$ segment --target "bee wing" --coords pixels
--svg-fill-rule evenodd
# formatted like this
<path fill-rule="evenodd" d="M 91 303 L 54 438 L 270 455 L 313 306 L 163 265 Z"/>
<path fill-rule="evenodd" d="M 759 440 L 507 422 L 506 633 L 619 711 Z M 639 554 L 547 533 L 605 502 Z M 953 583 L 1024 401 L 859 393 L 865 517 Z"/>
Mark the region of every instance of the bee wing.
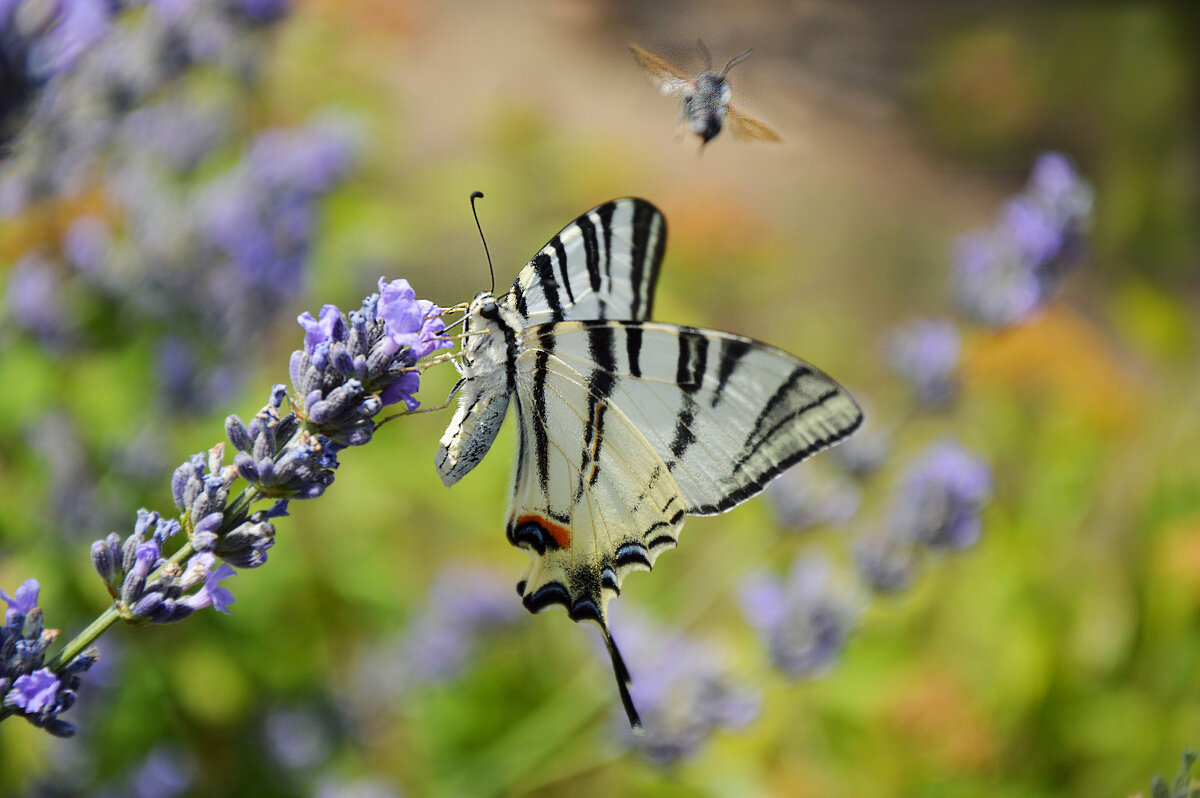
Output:
<path fill-rule="evenodd" d="M 777 142 L 781 141 L 779 135 L 773 130 L 762 122 L 740 113 L 732 107 L 728 108 L 725 120 L 726 125 L 736 138 Z"/>
<path fill-rule="evenodd" d="M 684 96 L 691 92 L 691 81 L 684 76 L 675 68 L 656 55 L 635 44 L 630 44 L 629 48 L 640 65 L 650 79 L 660 90 L 664 94 L 674 96 Z"/>

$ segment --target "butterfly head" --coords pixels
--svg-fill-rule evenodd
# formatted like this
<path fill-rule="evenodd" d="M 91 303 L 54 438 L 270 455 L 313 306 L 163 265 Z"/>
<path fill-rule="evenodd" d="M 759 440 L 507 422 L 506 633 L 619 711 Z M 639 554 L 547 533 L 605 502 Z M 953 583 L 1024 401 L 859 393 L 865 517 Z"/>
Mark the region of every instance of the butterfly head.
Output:
<path fill-rule="evenodd" d="M 468 335 L 463 339 L 463 349 L 464 357 L 468 362 L 481 358 L 490 358 L 494 362 L 504 362 L 506 354 L 506 336 L 521 330 L 521 316 L 503 300 L 489 291 L 479 292 L 472 301 L 467 312 L 465 331 Z"/>

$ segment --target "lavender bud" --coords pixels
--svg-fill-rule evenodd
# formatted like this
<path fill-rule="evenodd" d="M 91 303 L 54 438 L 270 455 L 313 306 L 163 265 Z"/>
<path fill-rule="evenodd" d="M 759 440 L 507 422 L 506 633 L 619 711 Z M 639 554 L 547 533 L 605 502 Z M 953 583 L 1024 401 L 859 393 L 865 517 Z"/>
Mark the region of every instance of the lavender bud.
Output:
<path fill-rule="evenodd" d="M 137 512 L 137 521 L 135 522 L 134 533 L 138 537 L 144 539 L 149 531 L 151 534 L 159 519 L 159 514 L 148 510 L 144 508 L 140 508 Z"/>
<path fill-rule="evenodd" d="M 163 604 L 163 596 L 158 592 L 150 592 L 141 597 L 129 610 L 130 615 L 135 618 L 151 618 L 155 613 Z"/>
<path fill-rule="evenodd" d="M 160 520 L 152 539 L 159 544 L 160 548 L 172 537 L 180 531 L 182 527 L 179 521 L 174 519 L 164 521 Z"/>
<path fill-rule="evenodd" d="M 235 455 L 234 464 L 237 469 L 240 476 L 248 482 L 255 484 L 260 483 L 260 474 L 254 458 L 249 454 L 244 451 L 240 451 Z"/>
<path fill-rule="evenodd" d="M 104 582 L 107 589 L 111 596 L 115 598 L 119 595 L 119 587 L 124 575 L 121 565 L 122 560 L 120 536 L 114 532 L 103 539 L 95 541 L 91 548 L 91 555 L 94 566 Z"/>
<path fill-rule="evenodd" d="M 293 415 L 289 415 L 281 419 L 277 427 L 275 434 L 277 445 L 284 443 L 290 440 L 299 428 L 299 420 Z"/>
<path fill-rule="evenodd" d="M 226 434 L 233 445 L 240 453 L 250 451 L 252 444 L 252 440 L 250 434 L 245 425 L 237 415 L 231 415 L 226 418 L 225 425 Z"/>
<path fill-rule="evenodd" d="M 22 632 L 22 636 L 28 639 L 37 638 L 42 634 L 44 626 L 44 616 L 41 607 L 35 607 L 26 614 Z"/>
<path fill-rule="evenodd" d="M 262 460 L 272 458 L 276 452 L 276 440 L 275 431 L 271 426 L 264 424 L 255 438 L 251 452 L 256 460 Z"/>
<path fill-rule="evenodd" d="M 344 344 L 336 344 L 331 347 L 330 362 L 332 368 L 347 376 L 353 375 L 354 369 L 354 358 Z"/>
<path fill-rule="evenodd" d="M 132 568 L 128 570 L 121 593 L 121 601 L 126 606 L 132 606 L 142 595 L 144 591 L 146 580 L 154 564 L 159 559 L 159 550 L 157 545 L 153 543 L 141 543 L 136 546 L 135 553 L 136 560 Z"/>
<path fill-rule="evenodd" d="M 225 444 L 222 442 L 213 446 L 208 452 L 207 464 L 209 472 L 215 474 L 221 471 L 224 459 Z"/>
<path fill-rule="evenodd" d="M 301 350 L 297 350 L 292 353 L 289 363 L 289 374 L 292 384 L 298 393 L 305 394 L 312 390 L 313 386 L 308 378 L 311 368 L 311 357 Z"/>
<path fill-rule="evenodd" d="M 92 646 L 71 660 L 59 673 L 60 677 L 70 677 L 87 671 L 99 658 L 99 648 Z"/>

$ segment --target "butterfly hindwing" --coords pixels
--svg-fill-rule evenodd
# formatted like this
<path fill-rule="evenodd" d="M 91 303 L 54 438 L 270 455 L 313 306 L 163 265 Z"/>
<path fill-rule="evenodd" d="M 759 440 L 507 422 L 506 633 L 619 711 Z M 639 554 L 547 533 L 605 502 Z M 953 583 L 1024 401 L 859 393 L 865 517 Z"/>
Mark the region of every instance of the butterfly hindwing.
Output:
<path fill-rule="evenodd" d="M 543 334 L 520 354 L 517 373 L 518 454 L 508 526 L 509 541 L 535 555 L 521 586 L 526 603 L 533 611 L 560 602 L 575 620 L 591 620 L 606 628 L 606 605 L 631 570 L 649 570 L 659 553 L 674 546 L 687 507 L 671 473 L 648 440 L 614 400 L 606 371 L 563 361 L 555 353 L 557 323 L 533 328 Z"/>
<path fill-rule="evenodd" d="M 583 214 L 552 238 L 523 268 L 503 300 L 533 324 L 561 320 L 565 318 L 644 319 L 651 315 L 654 291 L 665 246 L 666 230 L 663 215 L 651 203 L 635 198 L 622 198 L 602 204 Z"/>
<path fill-rule="evenodd" d="M 637 428 L 671 472 L 685 500 L 687 514 L 705 515 L 722 512 L 753 496 L 784 469 L 848 436 L 861 424 L 862 413 L 847 392 L 817 368 L 781 350 L 747 338 L 721 332 L 649 322 L 578 321 L 553 325 L 554 357 L 575 369 L 600 369 L 614 385 L 607 396 Z M 597 339 L 615 340 L 612 359 L 597 366 L 594 351 Z"/>

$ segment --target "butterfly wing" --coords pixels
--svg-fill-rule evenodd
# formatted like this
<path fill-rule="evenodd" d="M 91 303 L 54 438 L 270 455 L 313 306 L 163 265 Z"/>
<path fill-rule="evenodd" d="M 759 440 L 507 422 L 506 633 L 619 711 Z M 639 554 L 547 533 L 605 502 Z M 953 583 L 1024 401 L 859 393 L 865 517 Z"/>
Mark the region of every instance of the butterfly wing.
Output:
<path fill-rule="evenodd" d="M 630 44 L 629 48 L 640 66 L 650 79 L 660 90 L 664 94 L 671 96 L 681 97 L 689 95 L 693 90 L 693 84 L 675 68 L 658 56 L 635 44 Z"/>
<path fill-rule="evenodd" d="M 598 370 L 612 387 L 605 397 L 628 418 L 667 467 L 682 494 L 688 514 L 707 515 L 722 512 L 755 495 L 786 468 L 845 438 L 861 424 L 862 413 L 850 395 L 823 372 L 786 352 L 753 340 L 727 333 L 649 322 L 582 321 L 553 324 L 554 358 L 582 373 Z M 608 350 L 610 341 L 613 357 L 599 360 L 595 353 Z"/>
<path fill-rule="evenodd" d="M 581 215 L 550 240 L 525 266 L 503 300 L 533 324 L 573 318 L 607 318 L 639 320 L 649 317 L 666 241 L 665 219 L 656 207 L 647 201 L 635 198 L 622 198 L 605 203 Z"/>
<path fill-rule="evenodd" d="M 733 134 L 736 138 L 743 139 L 777 142 L 782 141 L 776 132 L 762 122 L 741 113 L 731 106 L 726 110 L 725 125 Z"/>

